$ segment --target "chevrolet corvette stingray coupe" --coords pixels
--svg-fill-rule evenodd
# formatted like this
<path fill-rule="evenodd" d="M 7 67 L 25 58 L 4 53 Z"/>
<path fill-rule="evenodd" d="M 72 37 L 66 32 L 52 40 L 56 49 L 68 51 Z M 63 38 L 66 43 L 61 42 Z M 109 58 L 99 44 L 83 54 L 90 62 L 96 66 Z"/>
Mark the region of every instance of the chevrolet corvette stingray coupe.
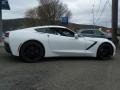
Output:
<path fill-rule="evenodd" d="M 97 38 L 78 36 L 76 33 L 69 29 L 65 27 L 61 26 L 54 26 L 50 25 L 52 26 L 46 26 L 34 27 L 18 30 L 10 31 L 5 33 L 4 45 L 7 52 L 12 54 L 13 56 L 17 56 L 21 57 L 24 61 L 29 62 L 35 62 L 40 60 L 45 57 L 96 57 L 102 59 L 107 59 L 115 55 L 116 48 L 114 44 L 110 41 L 108 39 L 102 38 Z"/>

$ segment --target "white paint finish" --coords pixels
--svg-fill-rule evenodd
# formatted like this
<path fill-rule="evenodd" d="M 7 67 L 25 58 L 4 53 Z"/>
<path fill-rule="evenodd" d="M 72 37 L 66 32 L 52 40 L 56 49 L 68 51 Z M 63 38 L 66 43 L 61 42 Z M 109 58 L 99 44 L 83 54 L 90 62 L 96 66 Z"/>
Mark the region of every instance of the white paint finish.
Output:
<path fill-rule="evenodd" d="M 12 51 L 12 54 L 16 56 L 19 56 L 19 49 L 21 45 L 27 41 L 32 40 L 36 40 L 42 43 L 45 48 L 45 57 L 53 57 L 62 56 L 60 57 L 67 56 L 87 56 L 96 57 L 97 52 L 98 48 L 102 43 L 107 42 L 111 44 L 114 48 L 114 54 L 115 56 L 115 51 L 116 49 L 114 44 L 110 41 L 106 39 L 100 38 L 81 37 L 80 37 L 77 39 L 74 38 L 76 37 L 69 37 L 57 35 L 45 33 L 41 33 L 34 30 L 36 28 L 43 28 L 54 27 L 61 28 L 61 29 L 66 27 L 56 26 L 44 26 L 40 27 L 34 27 L 20 30 L 12 31 L 11 30 L 9 38 L 5 38 L 5 42 L 9 43 L 10 47 Z M 93 46 L 93 47 L 88 50 L 86 50 L 89 46 L 93 44 L 96 40 L 97 42 L 97 44 Z"/>

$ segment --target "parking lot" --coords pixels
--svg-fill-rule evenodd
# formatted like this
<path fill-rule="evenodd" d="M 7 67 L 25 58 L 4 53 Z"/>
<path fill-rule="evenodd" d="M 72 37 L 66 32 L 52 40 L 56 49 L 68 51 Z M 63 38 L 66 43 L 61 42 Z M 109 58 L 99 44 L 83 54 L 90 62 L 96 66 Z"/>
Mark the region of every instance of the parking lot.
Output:
<path fill-rule="evenodd" d="M 97 60 L 94 58 L 50 58 L 44 59 L 44 60 L 37 63 L 26 63 L 22 62 L 19 58 L 15 57 L 13 57 L 7 54 L 1 46 L 0 49 L 0 90 L 120 90 L 120 51 L 117 51 L 117 55 L 110 60 L 106 60 L 102 61 L 101 60 Z"/>

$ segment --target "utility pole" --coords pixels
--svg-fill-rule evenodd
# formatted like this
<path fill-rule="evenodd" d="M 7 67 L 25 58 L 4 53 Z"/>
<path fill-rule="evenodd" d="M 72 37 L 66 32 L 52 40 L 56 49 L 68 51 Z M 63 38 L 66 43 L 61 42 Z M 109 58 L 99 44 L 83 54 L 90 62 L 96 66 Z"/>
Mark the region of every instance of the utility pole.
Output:
<path fill-rule="evenodd" d="M 112 0 L 112 40 L 117 47 L 118 44 L 117 32 L 118 26 L 118 0 Z"/>
<path fill-rule="evenodd" d="M 0 37 L 3 33 L 3 32 L 2 28 L 3 30 L 2 21 L 2 10 L 10 10 L 10 6 L 9 5 L 8 0 L 0 0 Z"/>
<path fill-rule="evenodd" d="M 0 0 L 0 37 L 2 34 L 2 0 Z"/>
<path fill-rule="evenodd" d="M 93 18 L 93 26 L 95 30 L 95 16 L 94 9 L 92 10 Z"/>
<path fill-rule="evenodd" d="M 95 0 L 93 0 L 93 6 L 92 10 L 93 18 L 93 27 L 95 30 Z"/>

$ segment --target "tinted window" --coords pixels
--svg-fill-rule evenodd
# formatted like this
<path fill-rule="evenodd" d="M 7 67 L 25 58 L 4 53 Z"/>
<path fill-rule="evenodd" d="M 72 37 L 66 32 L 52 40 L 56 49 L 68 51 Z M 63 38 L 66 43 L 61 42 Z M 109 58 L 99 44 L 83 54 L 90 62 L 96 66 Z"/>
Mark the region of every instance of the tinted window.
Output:
<path fill-rule="evenodd" d="M 46 33 L 47 32 L 47 28 L 36 28 L 38 29 L 34 29 L 38 32 Z"/>
<path fill-rule="evenodd" d="M 56 28 L 49 28 L 49 31 L 48 29 L 47 33 L 52 34 L 58 35 L 59 34 L 56 30 Z"/>
<path fill-rule="evenodd" d="M 37 28 L 39 29 L 34 29 L 39 32 L 52 34 L 59 35 L 63 36 L 74 37 L 74 33 L 71 31 L 67 29 L 61 28 L 47 28 L 49 29 L 45 28 Z"/>
<path fill-rule="evenodd" d="M 74 37 L 74 33 L 72 31 L 65 29 L 61 29 L 61 35 L 70 37 Z"/>
<path fill-rule="evenodd" d="M 104 33 L 100 32 L 102 31 L 97 30 L 95 31 L 96 35 L 104 35 Z"/>
<path fill-rule="evenodd" d="M 71 37 L 74 37 L 74 33 L 71 31 L 67 29 L 61 28 L 49 28 L 55 31 L 53 32 L 58 35 Z"/>
<path fill-rule="evenodd" d="M 85 34 L 94 34 L 94 31 L 92 30 L 85 30 L 87 31 L 83 31 L 80 33 Z"/>

